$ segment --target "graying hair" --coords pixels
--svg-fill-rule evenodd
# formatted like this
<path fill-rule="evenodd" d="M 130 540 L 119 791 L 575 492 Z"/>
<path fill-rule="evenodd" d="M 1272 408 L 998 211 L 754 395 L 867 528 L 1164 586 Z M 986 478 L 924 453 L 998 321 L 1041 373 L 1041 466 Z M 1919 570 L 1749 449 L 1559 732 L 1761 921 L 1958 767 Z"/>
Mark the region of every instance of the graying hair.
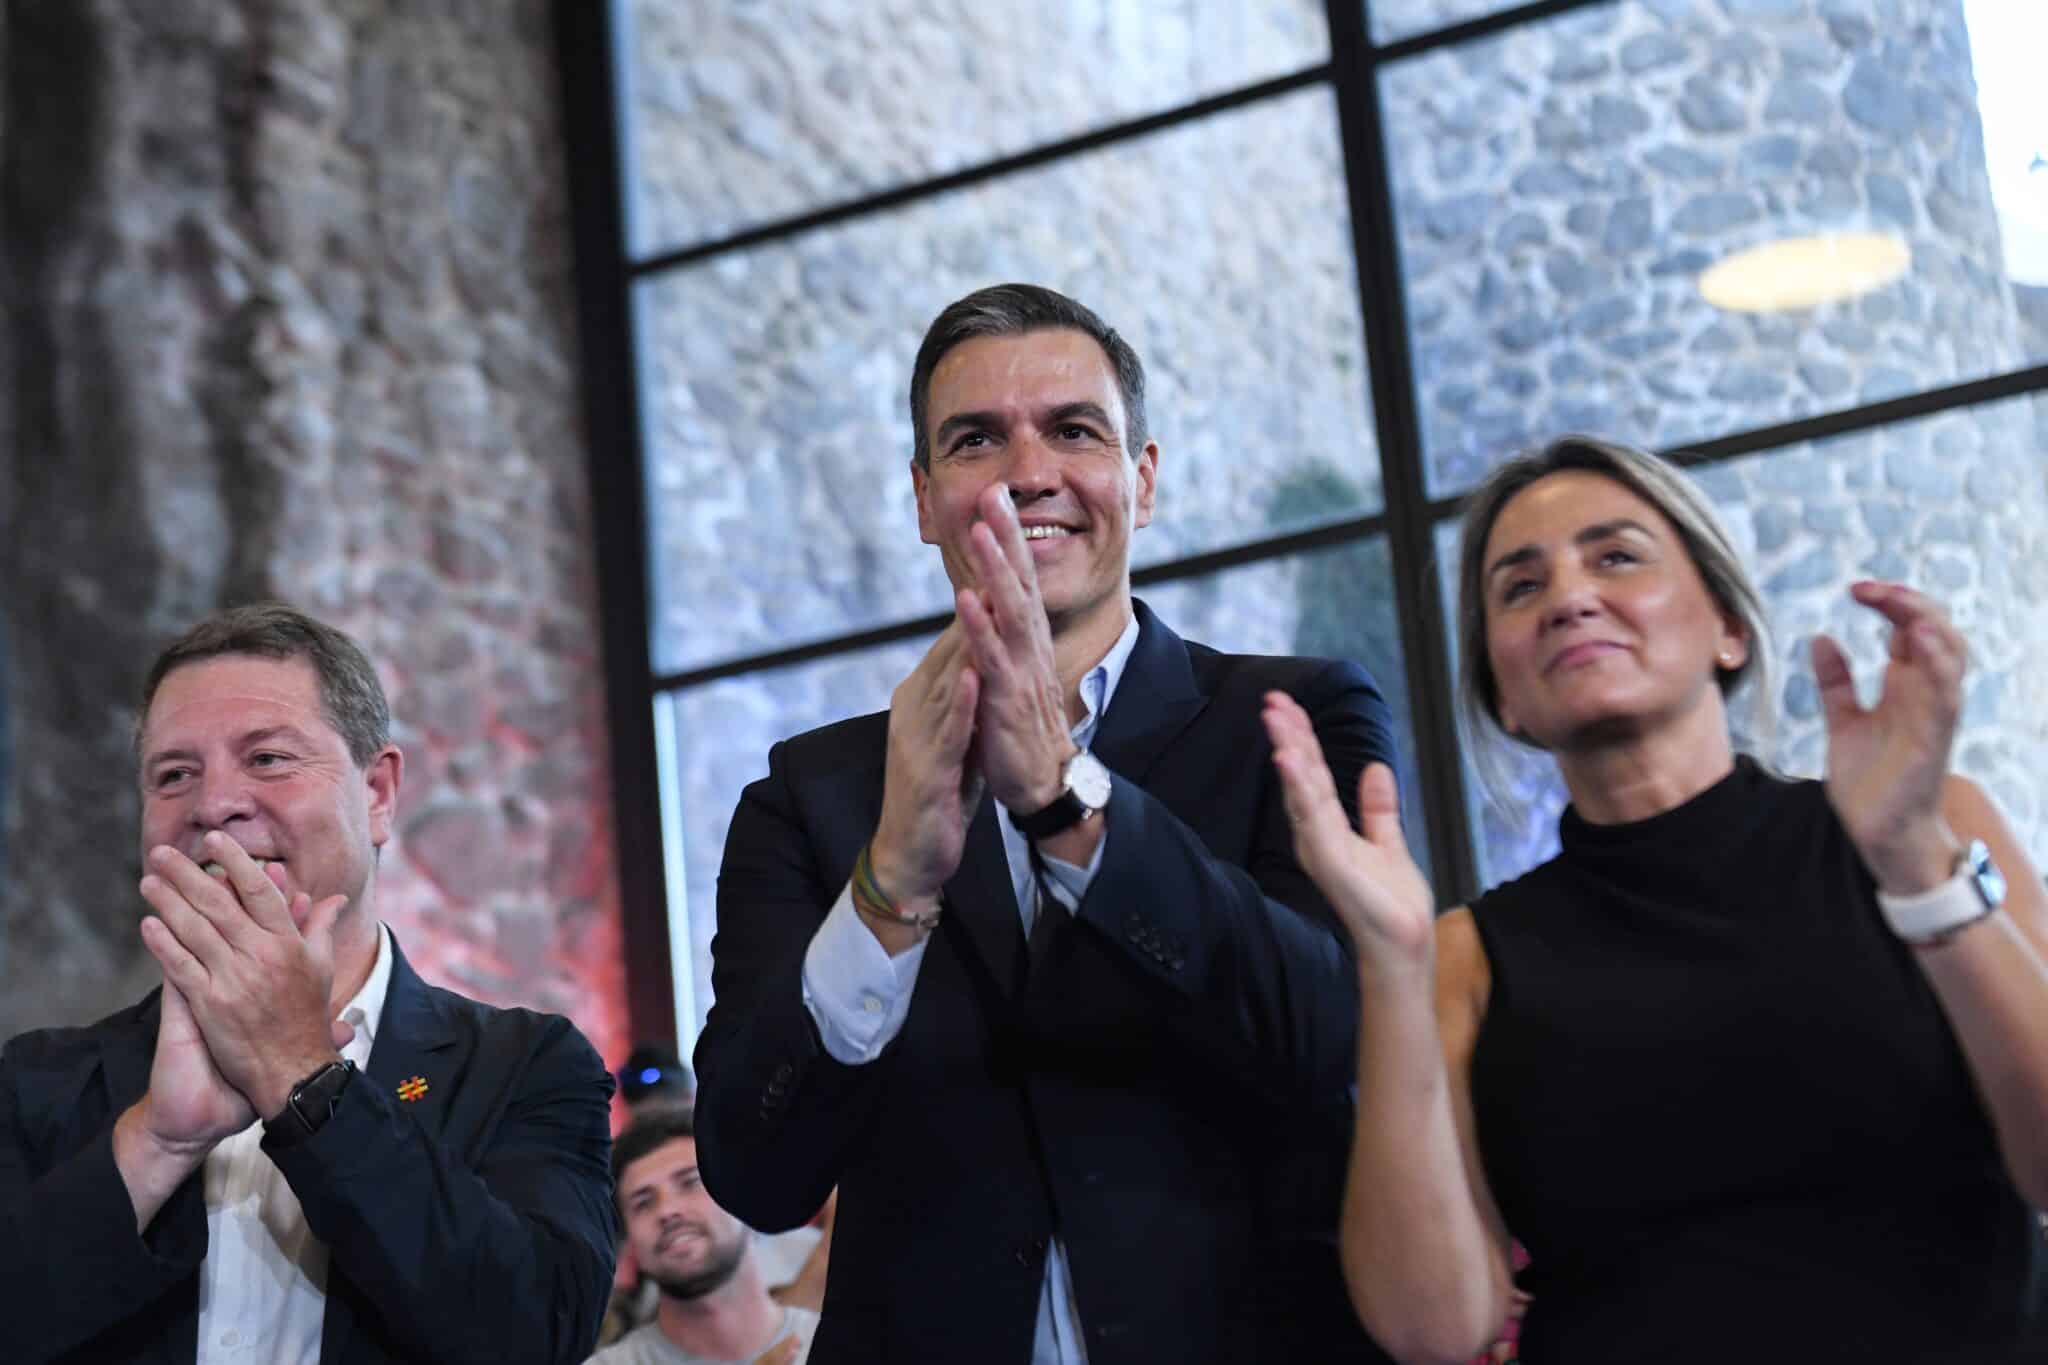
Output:
<path fill-rule="evenodd" d="M 1537 741 L 1509 733 L 1500 722 L 1498 686 L 1487 650 L 1484 584 L 1486 543 L 1501 512 L 1512 498 L 1544 477 L 1563 471 L 1586 471 L 1611 479 L 1658 510 L 1671 523 L 1718 609 L 1739 621 L 1747 637 L 1747 658 L 1734 669 L 1717 669 L 1716 681 L 1738 730 L 1753 744 L 1767 743 L 1773 731 L 1776 672 L 1775 652 L 1765 604 L 1717 512 L 1695 483 L 1674 464 L 1639 449 L 1589 436 L 1568 435 L 1498 466 L 1467 497 L 1460 535 L 1456 634 L 1460 657 L 1456 710 L 1460 731 L 1489 795 L 1504 809 L 1512 804 L 1503 753 L 1503 740 L 1541 749 Z M 1732 705 L 1738 691 L 1747 693 L 1740 710 Z"/>
<path fill-rule="evenodd" d="M 1093 311 L 1073 299 L 1042 286 L 1012 283 L 982 288 L 947 306 L 931 323 L 915 357 L 908 396 L 914 436 L 913 457 L 920 469 L 929 470 L 931 454 L 926 427 L 930 384 L 938 364 L 948 352 L 967 341 L 983 337 L 1020 335 L 1040 330 L 1069 329 L 1083 332 L 1099 344 L 1110 362 L 1125 410 L 1126 430 L 1120 435 L 1133 458 L 1148 441 L 1144 368 L 1134 349 Z"/>
<path fill-rule="evenodd" d="M 357 768 L 365 768 L 391 740 L 391 714 L 386 696 L 370 659 L 348 635 L 283 603 L 261 602 L 223 609 L 192 627 L 158 654 L 146 676 L 136 720 L 136 745 L 139 757 L 142 727 L 157 690 L 168 673 L 183 665 L 226 655 L 249 655 L 281 660 L 305 658 L 316 673 L 325 721 L 342 737 Z"/>

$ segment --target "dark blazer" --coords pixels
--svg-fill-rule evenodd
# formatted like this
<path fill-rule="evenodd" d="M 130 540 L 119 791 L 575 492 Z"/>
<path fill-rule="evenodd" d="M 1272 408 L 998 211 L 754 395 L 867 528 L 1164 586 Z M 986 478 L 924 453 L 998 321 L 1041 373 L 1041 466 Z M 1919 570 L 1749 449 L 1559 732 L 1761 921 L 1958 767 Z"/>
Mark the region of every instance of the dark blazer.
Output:
<path fill-rule="evenodd" d="M 609 1178 L 609 1074 L 591 1047 L 563 1017 L 493 1008 L 420 981 L 393 939 L 392 975 L 369 1066 L 344 1093 L 336 1114 L 315 1136 L 270 1154 L 301 1201 L 312 1233 L 331 1250 L 321 1356 L 325 1365 L 395 1362 L 581 1362 L 591 1350 L 609 1290 L 617 1225 Z M 160 993 L 85 1028 L 41 1030 L 12 1039 L 0 1057 L 0 1357 L 10 1362 L 193 1362 L 197 1348 L 199 1266 L 208 1246 L 202 1174 L 186 1180 L 141 1237 L 110 1147 L 113 1121 L 145 1091 L 153 1057 Z M 415 1075 L 429 1086 L 415 1102 L 400 1101 L 395 1087 Z"/>
<path fill-rule="evenodd" d="M 1286 689 L 1308 709 L 1348 799 L 1366 762 L 1393 756 L 1386 704 L 1353 663 L 1226 655 L 1179 639 L 1139 603 L 1140 637 L 1091 747 L 1115 775 L 1100 869 L 1044 968 L 1022 981 L 1023 937 L 991 800 L 975 816 L 900 1034 L 874 1063 L 847 1067 L 826 1054 L 801 997 L 802 957 L 879 818 L 888 716 L 871 714 L 775 745 L 766 777 L 744 791 L 728 835 L 719 887 L 711 1014 L 697 1050 L 699 1159 L 711 1195 L 747 1222 L 771 1230 L 799 1224 L 838 1186 L 831 1277 L 812 1362 L 1027 1362 L 1050 1238 L 1063 1239 L 1091 1363 L 1376 1359 L 1344 1300 L 1334 1243 L 1348 1122 L 1357 1008 L 1355 973 L 1330 910 L 1298 865 L 1258 711 L 1267 689 Z"/>

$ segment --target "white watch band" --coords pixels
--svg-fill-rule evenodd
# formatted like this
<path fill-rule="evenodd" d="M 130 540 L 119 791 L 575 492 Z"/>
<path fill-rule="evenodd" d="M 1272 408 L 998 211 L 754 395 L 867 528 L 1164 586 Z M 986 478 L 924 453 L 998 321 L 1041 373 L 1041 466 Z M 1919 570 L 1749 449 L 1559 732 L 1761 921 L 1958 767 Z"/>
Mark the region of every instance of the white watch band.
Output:
<path fill-rule="evenodd" d="M 1973 846 L 1959 861 L 1956 871 L 1947 879 L 1927 891 L 1909 896 L 1891 896 L 1880 890 L 1876 894 L 1877 903 L 1892 931 L 1903 941 L 1921 946 L 1942 940 L 1962 928 L 1997 911 L 1998 902 L 1985 894 L 1980 882 L 1977 861 L 1978 846 Z"/>

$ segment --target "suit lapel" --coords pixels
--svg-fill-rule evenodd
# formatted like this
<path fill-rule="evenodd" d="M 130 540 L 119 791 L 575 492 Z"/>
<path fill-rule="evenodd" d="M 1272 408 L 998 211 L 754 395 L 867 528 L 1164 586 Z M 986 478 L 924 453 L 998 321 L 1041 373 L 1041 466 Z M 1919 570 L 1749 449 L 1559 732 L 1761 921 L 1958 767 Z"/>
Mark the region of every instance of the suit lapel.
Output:
<path fill-rule="evenodd" d="M 1021 921 L 999 828 L 996 801 L 985 792 L 969 827 L 960 866 L 944 886 L 943 897 L 947 921 L 957 923 L 1003 993 L 1010 995 L 1023 950 Z"/>
<path fill-rule="evenodd" d="M 1099 726 L 1091 749 L 1114 773 L 1142 786 L 1161 754 L 1204 709 L 1208 699 L 1196 683 L 1186 644 L 1160 621 L 1141 600 L 1132 602 L 1141 630 L 1108 709 Z"/>
<path fill-rule="evenodd" d="M 429 1131 L 439 1133 L 445 1112 L 444 1103 L 465 1058 L 454 1055 L 457 1037 L 433 993 L 411 968 L 400 950 L 394 933 L 390 939 L 394 961 L 383 1012 L 365 1075 L 385 1094 L 398 1094 L 410 1113 Z M 407 1081 L 424 1081 L 425 1090 L 407 1089 L 418 1097 L 410 1100 L 398 1091 Z"/>
<path fill-rule="evenodd" d="M 395 932 L 390 937 L 392 972 L 368 1065 L 355 1084 L 369 1084 L 387 1096 L 396 1095 L 425 1132 L 439 1139 L 447 1116 L 446 1104 L 469 1060 L 462 1033 L 452 1025 L 435 993 L 416 974 L 400 951 Z M 371 1308 L 361 1291 L 345 1275 L 329 1271 L 320 1360 L 337 1363 L 349 1359 L 360 1316 Z"/>

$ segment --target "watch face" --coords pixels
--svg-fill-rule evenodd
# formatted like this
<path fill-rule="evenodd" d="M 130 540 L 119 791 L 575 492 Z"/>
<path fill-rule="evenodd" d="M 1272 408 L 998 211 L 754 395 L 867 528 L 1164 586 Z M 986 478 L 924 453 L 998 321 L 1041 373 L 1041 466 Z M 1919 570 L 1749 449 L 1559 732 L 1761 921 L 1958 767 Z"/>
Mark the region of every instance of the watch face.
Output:
<path fill-rule="evenodd" d="M 2002 905 L 2006 895 L 2007 886 L 2004 876 L 1991 858 L 1987 845 L 1981 840 L 1974 840 L 1965 853 L 1965 867 L 1980 896 L 1986 905 L 1995 909 Z"/>
<path fill-rule="evenodd" d="M 1065 774 L 1066 785 L 1077 800 L 1092 811 L 1099 810 L 1106 806 L 1111 793 L 1111 776 L 1109 770 L 1091 753 L 1084 750 L 1069 761 Z"/>

